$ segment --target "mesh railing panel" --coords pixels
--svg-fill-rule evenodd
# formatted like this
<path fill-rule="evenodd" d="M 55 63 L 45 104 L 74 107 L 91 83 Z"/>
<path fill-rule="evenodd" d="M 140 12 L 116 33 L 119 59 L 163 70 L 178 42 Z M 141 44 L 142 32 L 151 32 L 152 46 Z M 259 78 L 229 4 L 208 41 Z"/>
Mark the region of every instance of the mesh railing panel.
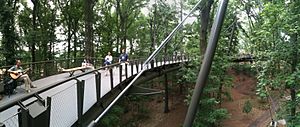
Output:
<path fill-rule="evenodd" d="M 17 111 L 19 107 L 20 106 L 15 106 L 13 107 L 12 107 L 0 113 L 0 122 L 4 124 L 5 126 L 6 127 L 19 127 L 18 116 L 18 111 Z"/>
<path fill-rule="evenodd" d="M 19 127 L 18 118 L 18 114 L 15 114 L 15 115 L 4 121 L 3 123 L 5 126 L 6 127 Z"/>
<path fill-rule="evenodd" d="M 101 71 L 101 83 L 100 85 L 101 89 L 100 87 L 101 92 L 101 96 L 99 97 L 102 97 L 106 94 L 111 90 L 110 85 L 111 84 L 110 81 L 110 74 L 104 70 L 105 71 Z M 114 75 L 115 75 L 114 71 L 113 74 Z M 108 73 L 107 75 L 105 74 Z"/>
<path fill-rule="evenodd" d="M 87 112 L 90 107 L 91 107 L 95 104 L 97 100 L 96 95 L 96 85 L 95 81 L 96 83 L 95 75 L 88 75 L 84 77 L 88 77 L 85 80 L 84 96 L 83 110 L 83 113 Z"/>
<path fill-rule="evenodd" d="M 58 93 L 52 96 L 51 104 L 50 127 L 68 127 L 75 123 L 76 122 L 78 118 L 77 107 L 77 85 L 71 82 L 68 82 L 64 84 L 69 86 L 69 87 Z"/>

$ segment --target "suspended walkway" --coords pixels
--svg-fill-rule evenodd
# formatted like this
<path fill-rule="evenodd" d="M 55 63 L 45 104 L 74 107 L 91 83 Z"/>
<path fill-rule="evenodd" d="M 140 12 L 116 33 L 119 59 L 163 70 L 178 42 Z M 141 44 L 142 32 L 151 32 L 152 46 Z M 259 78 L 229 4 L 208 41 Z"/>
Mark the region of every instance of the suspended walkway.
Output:
<path fill-rule="evenodd" d="M 90 70 L 86 72 L 76 71 L 72 77 L 69 77 L 69 73 L 63 73 L 47 77 L 34 81 L 33 84 L 37 86 L 30 93 L 26 93 L 24 89 L 24 85 L 18 86 L 16 90 L 17 93 L 9 96 L 5 96 L 0 102 L 0 122 L 7 127 L 20 127 L 18 126 L 26 127 L 45 126 L 56 127 L 79 126 L 88 126 L 93 120 L 97 118 L 111 102 L 128 84 L 143 68 L 141 60 L 134 60 L 125 65 L 115 64 L 108 66 L 99 68 L 94 70 Z M 181 67 L 181 64 L 187 62 L 188 58 L 183 56 L 170 57 L 164 60 L 163 59 L 157 60 L 151 66 L 150 62 L 145 69 L 143 75 L 139 77 L 135 84 L 142 83 L 166 73 L 177 70 Z"/>

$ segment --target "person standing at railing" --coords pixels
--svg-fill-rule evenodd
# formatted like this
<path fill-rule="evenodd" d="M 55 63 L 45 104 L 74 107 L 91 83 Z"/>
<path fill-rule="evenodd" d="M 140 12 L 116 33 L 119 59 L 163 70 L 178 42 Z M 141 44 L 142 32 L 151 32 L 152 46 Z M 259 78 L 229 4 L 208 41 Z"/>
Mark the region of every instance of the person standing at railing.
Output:
<path fill-rule="evenodd" d="M 112 64 L 112 60 L 113 60 L 112 56 L 110 52 L 108 52 L 107 56 L 105 58 L 105 63 L 104 61 L 105 66 L 107 66 L 111 64 Z M 106 74 L 104 75 L 108 75 L 108 71 L 109 71 L 107 67 L 106 70 Z"/>
<path fill-rule="evenodd" d="M 29 94 L 30 90 L 30 86 L 32 88 L 36 88 L 36 86 L 32 84 L 32 82 L 28 75 L 26 74 L 24 73 L 26 73 L 21 66 L 21 62 L 20 60 L 16 60 L 16 65 L 12 66 L 7 72 L 10 73 L 11 78 L 12 78 L 18 81 L 24 81 L 25 83 L 25 88 L 26 92 L 28 92 Z"/>
<path fill-rule="evenodd" d="M 122 70 L 125 70 L 125 64 L 128 64 L 128 55 L 125 51 L 125 49 L 122 49 L 122 52 L 119 58 L 119 62 L 122 67 Z M 126 72 L 125 72 L 123 73 L 121 74 L 124 75 L 125 75 Z"/>

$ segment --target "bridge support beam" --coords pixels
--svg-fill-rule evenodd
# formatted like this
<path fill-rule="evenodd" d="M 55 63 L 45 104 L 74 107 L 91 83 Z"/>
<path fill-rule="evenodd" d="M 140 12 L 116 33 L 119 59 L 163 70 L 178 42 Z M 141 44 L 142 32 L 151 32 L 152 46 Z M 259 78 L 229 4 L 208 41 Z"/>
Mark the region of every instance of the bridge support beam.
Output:
<path fill-rule="evenodd" d="M 198 76 L 194 90 L 192 97 L 191 103 L 190 103 L 186 117 L 184 123 L 183 127 L 191 127 L 193 124 L 194 119 L 196 115 L 200 99 L 201 94 L 202 95 L 210 70 L 213 58 L 217 44 L 219 38 L 220 32 L 223 22 L 225 13 L 227 8 L 228 0 L 222 0 L 219 5 L 218 11 L 216 14 L 216 16 L 212 27 L 208 45 L 206 50 L 203 62 L 201 66 L 201 69 Z"/>

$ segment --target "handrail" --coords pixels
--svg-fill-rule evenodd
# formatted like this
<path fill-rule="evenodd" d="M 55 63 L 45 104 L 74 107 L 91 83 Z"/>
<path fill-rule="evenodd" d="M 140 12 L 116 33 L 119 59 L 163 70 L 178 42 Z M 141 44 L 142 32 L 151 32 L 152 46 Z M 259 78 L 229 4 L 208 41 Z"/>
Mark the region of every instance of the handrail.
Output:
<path fill-rule="evenodd" d="M 193 8 L 183 20 L 177 25 L 167 37 L 168 38 L 165 38 L 158 48 L 149 56 L 142 66 L 143 66 L 143 68 L 135 77 L 121 92 L 104 110 L 90 125 L 90 126 L 94 126 L 94 123 L 97 123 L 104 115 L 117 101 L 135 82 L 143 73 L 146 69 L 146 67 L 149 63 L 149 62 L 153 60 L 161 50 L 170 40 L 173 36 L 176 31 L 178 31 L 179 27 L 183 25 L 183 24 L 190 15 L 197 9 L 200 4 L 202 0 L 200 0 Z"/>
<path fill-rule="evenodd" d="M 84 59 L 84 57 L 78 57 L 76 58 L 59 59 L 55 59 L 51 60 L 41 61 L 32 62 L 22 63 L 22 65 L 27 65 L 36 64 L 49 63 L 57 61 L 61 61 L 72 60 L 77 60 Z M 4 65 L 6 66 L 1 66 L 0 68 L 8 68 L 12 66 L 15 66 L 13 65 Z M 93 57 L 91 59 L 96 60 L 105 59 L 103 58 L 99 58 Z"/>

